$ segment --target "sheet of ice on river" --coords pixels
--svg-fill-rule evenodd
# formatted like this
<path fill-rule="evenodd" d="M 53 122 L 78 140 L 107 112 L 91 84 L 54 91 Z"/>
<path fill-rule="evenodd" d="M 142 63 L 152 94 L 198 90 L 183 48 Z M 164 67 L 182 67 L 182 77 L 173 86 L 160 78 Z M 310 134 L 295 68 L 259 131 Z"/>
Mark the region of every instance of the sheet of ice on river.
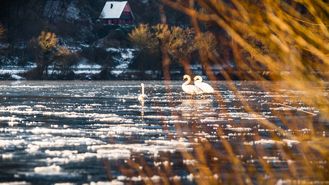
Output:
<path fill-rule="evenodd" d="M 180 82 L 172 85 L 173 93 L 167 93 L 161 83 L 153 82 L 145 83 L 148 98 L 143 109 L 145 116 L 141 116 L 142 107 L 137 100 L 140 89 L 140 82 L 38 82 L 29 82 L 11 83 L 5 82 L 0 85 L 0 97 L 3 102 L 0 106 L 0 156 L 3 161 L 14 161 L 20 158 L 19 162 L 28 164 L 33 161 L 28 172 L 22 171 L 30 175 L 70 175 L 65 167 L 69 164 L 82 164 L 87 161 L 107 159 L 111 160 L 128 159 L 136 153 L 141 153 L 156 158 L 163 152 L 173 153 L 185 149 L 192 149 L 194 143 L 198 140 L 190 140 L 191 134 L 197 139 L 219 139 L 216 131 L 220 126 L 226 133 L 220 137 L 228 139 L 233 138 L 237 141 L 240 136 L 251 135 L 255 132 L 268 133 L 272 131 L 259 128 L 257 122 L 264 119 L 277 119 L 270 110 L 263 108 L 270 103 L 269 98 L 279 95 L 270 92 L 240 91 L 249 101 L 258 103 L 261 107 L 257 113 L 246 113 L 239 104 L 235 104 L 237 98 L 234 93 L 219 85 L 219 90 L 223 95 L 223 101 L 218 103 L 212 96 L 200 98 L 187 98 L 180 92 Z M 286 145 L 290 147 L 298 145 L 298 141 L 290 140 L 275 141 L 268 138 L 260 138 L 256 140 L 249 140 L 236 144 L 256 146 L 272 147 L 276 145 Z M 206 129 L 193 132 L 188 130 L 193 124 Z M 187 129 L 178 134 L 175 129 L 176 123 Z M 280 161 L 280 158 L 266 158 L 266 160 Z M 124 181 L 129 177 L 121 176 L 118 180 Z M 171 177 L 174 178 L 194 178 L 188 175 L 184 177 Z M 184 163 L 193 164 L 195 161 L 185 161 Z M 135 180 L 142 181 L 141 177 L 135 177 Z M 314 110 L 309 107 L 302 110 Z M 231 106 L 223 106 L 226 102 Z M 88 173 L 89 169 L 83 167 Z"/>

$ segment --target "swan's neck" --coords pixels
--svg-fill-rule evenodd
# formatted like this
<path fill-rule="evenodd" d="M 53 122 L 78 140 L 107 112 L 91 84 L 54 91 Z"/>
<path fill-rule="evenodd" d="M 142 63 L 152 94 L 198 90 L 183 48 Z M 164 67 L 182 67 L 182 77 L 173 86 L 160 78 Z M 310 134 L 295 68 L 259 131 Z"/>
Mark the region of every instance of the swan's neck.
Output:
<path fill-rule="evenodd" d="M 187 80 L 182 84 L 184 85 L 188 85 L 191 81 L 191 79 L 188 75 Z"/>
<path fill-rule="evenodd" d="M 144 95 L 144 84 L 141 84 L 141 87 L 142 95 Z"/>

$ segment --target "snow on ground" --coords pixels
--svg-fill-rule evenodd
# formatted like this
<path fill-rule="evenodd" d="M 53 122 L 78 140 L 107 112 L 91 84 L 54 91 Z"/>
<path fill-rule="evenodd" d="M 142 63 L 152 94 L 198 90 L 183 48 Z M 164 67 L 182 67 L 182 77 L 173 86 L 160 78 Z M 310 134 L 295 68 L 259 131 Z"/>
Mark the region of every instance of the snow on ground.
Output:
<path fill-rule="evenodd" d="M 118 76 L 124 72 L 124 71 L 128 69 L 130 63 L 131 63 L 134 56 L 133 51 L 134 53 L 135 49 L 129 48 L 107 48 L 106 51 L 111 52 L 118 52 L 120 53 L 120 57 L 114 58 L 117 64 L 111 71 L 112 75 Z"/>
<path fill-rule="evenodd" d="M 79 7 L 78 9 L 74 1 L 72 1 L 67 8 L 66 15 L 66 17 L 70 20 L 79 20 L 80 18 L 80 12 Z"/>
<path fill-rule="evenodd" d="M 16 80 L 21 80 L 26 79 L 20 76 L 15 74 L 11 74 L 11 77 Z"/>
<path fill-rule="evenodd" d="M 15 181 L 11 182 L 0 182 L 0 185 L 31 185 L 31 183 L 24 181 Z"/>
<path fill-rule="evenodd" d="M 30 69 L 22 68 L 18 68 L 14 69 L 11 67 L 8 69 L 5 68 L 7 67 L 2 67 L 4 68 L 0 69 L 0 73 L 1 75 L 6 74 L 10 74 L 17 75 L 17 74 L 26 72 Z"/>
<path fill-rule="evenodd" d="M 82 73 L 89 74 L 97 74 L 101 72 L 101 70 L 102 66 L 95 64 L 89 64 L 81 63 L 73 67 L 73 70 L 75 74 L 84 74 Z"/>
<path fill-rule="evenodd" d="M 119 56 L 114 58 L 116 64 L 112 70 L 111 71 L 112 74 L 116 76 L 120 75 L 128 69 L 130 63 L 131 63 L 134 56 L 133 53 L 136 49 L 128 48 L 107 48 L 106 51 L 119 53 Z M 0 75 L 11 74 L 12 78 L 18 80 L 22 80 L 23 78 L 18 74 L 24 73 L 36 67 L 36 65 L 29 65 L 24 67 L 18 66 L 3 66 L 0 70 Z M 97 64 L 91 64 L 84 62 L 86 61 L 82 61 L 78 64 L 73 66 L 72 68 L 74 73 L 77 74 L 97 74 L 101 72 L 102 68 L 103 67 Z M 63 46 L 67 48 L 72 52 L 76 52 L 80 51 L 83 47 L 88 47 L 88 45 L 82 44 L 78 46 L 70 46 L 69 44 L 63 43 L 62 44 Z M 48 72 L 51 74 L 56 74 L 60 72 L 52 66 L 48 66 Z"/>

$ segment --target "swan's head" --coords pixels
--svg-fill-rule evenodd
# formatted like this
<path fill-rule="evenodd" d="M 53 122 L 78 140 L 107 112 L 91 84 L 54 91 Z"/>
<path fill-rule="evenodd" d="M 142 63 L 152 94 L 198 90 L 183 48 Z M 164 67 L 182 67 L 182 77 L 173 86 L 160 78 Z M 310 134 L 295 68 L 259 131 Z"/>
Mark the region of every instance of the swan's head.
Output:
<path fill-rule="evenodd" d="M 190 79 L 190 76 L 188 75 L 184 75 L 183 78 L 184 81 Z"/>
<path fill-rule="evenodd" d="M 144 83 L 141 83 L 141 87 L 143 88 L 144 87 Z"/>
<path fill-rule="evenodd" d="M 197 82 L 202 82 L 202 77 L 200 76 L 196 76 L 192 79 Z"/>

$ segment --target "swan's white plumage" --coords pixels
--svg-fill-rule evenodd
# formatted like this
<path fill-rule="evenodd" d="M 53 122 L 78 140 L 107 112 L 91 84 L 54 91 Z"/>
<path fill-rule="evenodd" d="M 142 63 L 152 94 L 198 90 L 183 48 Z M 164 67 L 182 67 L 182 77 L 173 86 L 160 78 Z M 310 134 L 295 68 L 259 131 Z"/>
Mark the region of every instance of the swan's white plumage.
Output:
<path fill-rule="evenodd" d="M 145 84 L 141 83 L 141 93 L 138 97 L 138 99 L 139 101 L 144 103 L 144 101 L 147 97 L 144 92 L 144 85 Z"/>
<path fill-rule="evenodd" d="M 189 84 L 191 81 L 191 77 L 188 75 L 184 75 L 183 80 L 187 80 L 182 84 L 182 90 L 186 93 L 192 95 L 200 94 L 202 93 L 201 89 L 200 89 L 194 85 L 189 85 Z"/>
<path fill-rule="evenodd" d="M 195 76 L 194 78 L 194 82 L 195 86 L 202 90 L 203 93 L 214 93 L 214 90 L 209 84 L 202 82 L 202 77 L 200 76 Z"/>

